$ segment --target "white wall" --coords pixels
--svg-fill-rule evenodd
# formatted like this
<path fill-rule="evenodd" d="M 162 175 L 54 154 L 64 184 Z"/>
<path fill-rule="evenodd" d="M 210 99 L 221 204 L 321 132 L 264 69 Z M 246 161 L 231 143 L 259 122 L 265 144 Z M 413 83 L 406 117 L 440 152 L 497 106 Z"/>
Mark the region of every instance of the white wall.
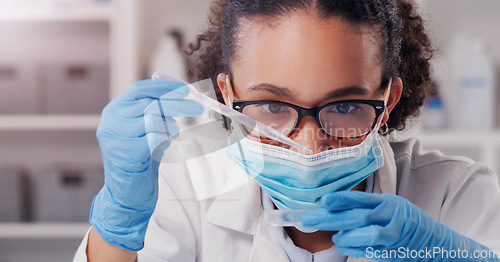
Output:
<path fill-rule="evenodd" d="M 500 24 L 500 1 L 496 0 L 421 0 L 425 14 L 435 45 L 444 53 L 450 45 L 454 35 L 460 33 L 464 33 L 474 37 L 478 37 L 484 39 L 492 49 L 497 61 L 500 61 L 500 29 L 498 28 Z"/>

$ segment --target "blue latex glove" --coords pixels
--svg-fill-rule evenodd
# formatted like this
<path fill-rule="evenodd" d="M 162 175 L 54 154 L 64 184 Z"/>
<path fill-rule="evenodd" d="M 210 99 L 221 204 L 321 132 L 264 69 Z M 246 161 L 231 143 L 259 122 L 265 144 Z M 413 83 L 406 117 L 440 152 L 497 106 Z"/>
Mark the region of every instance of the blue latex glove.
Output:
<path fill-rule="evenodd" d="M 473 251 L 493 254 L 488 248 L 470 239 L 455 232 L 448 227 L 435 220 L 409 201 L 396 195 L 388 194 L 374 194 L 355 191 L 333 193 L 323 196 L 321 200 L 322 208 L 305 213 L 302 217 L 302 222 L 305 227 L 329 231 L 339 231 L 332 238 L 339 252 L 347 256 L 362 257 L 380 261 L 457 261 L 458 256 L 452 259 L 450 253 L 441 252 L 441 250 L 466 250 L 471 257 L 460 261 L 481 261 L 477 258 L 473 258 Z M 392 250 L 395 255 L 384 259 L 383 255 Z M 500 260 L 491 258 L 482 261 L 498 261 Z M 461 256 L 467 253 L 462 252 Z"/>
<path fill-rule="evenodd" d="M 197 116 L 203 112 L 203 106 L 196 102 L 183 99 L 189 92 L 188 87 L 181 83 L 158 80 L 146 80 L 135 82 L 118 97 L 108 104 L 103 111 L 97 134 L 103 160 L 105 176 L 105 185 L 93 200 L 90 216 L 90 222 L 97 230 L 102 238 L 109 243 L 120 248 L 133 251 L 141 250 L 144 245 L 144 238 L 148 223 L 156 204 L 158 196 L 158 169 L 163 152 L 173 139 L 179 135 L 179 128 L 172 116 Z M 156 154 L 153 158 L 152 153 Z"/>

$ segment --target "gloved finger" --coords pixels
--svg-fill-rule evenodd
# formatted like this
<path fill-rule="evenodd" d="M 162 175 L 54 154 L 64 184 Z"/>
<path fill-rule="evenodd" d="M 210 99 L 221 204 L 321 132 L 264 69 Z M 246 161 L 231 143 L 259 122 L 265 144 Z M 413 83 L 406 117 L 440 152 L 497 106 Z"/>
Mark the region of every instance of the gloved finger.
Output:
<path fill-rule="evenodd" d="M 114 114 L 116 113 L 110 111 L 101 117 L 101 121 L 97 130 L 97 136 L 99 137 L 102 133 L 106 133 L 110 135 L 114 135 L 117 139 L 126 138 L 143 137 L 146 133 L 144 122 L 143 118 L 123 118 Z"/>
<path fill-rule="evenodd" d="M 341 211 L 350 209 L 363 208 L 374 208 L 386 199 L 385 195 L 381 194 L 368 193 L 359 191 L 342 191 L 324 195 L 321 200 L 321 206 L 326 209 L 332 211 Z"/>
<path fill-rule="evenodd" d="M 159 97 L 159 100 L 180 99 L 186 97 L 190 92 L 190 91 L 187 85 L 185 85 L 170 91 L 164 94 Z"/>
<path fill-rule="evenodd" d="M 186 99 L 173 99 L 169 100 L 158 100 L 154 101 L 148 105 L 144 111 L 145 115 L 149 114 L 153 115 L 175 117 L 180 116 L 195 117 L 201 115 L 204 111 L 204 107 L 198 102 Z"/>
<path fill-rule="evenodd" d="M 165 116 L 169 116 L 173 117 L 180 116 L 192 117 L 196 117 L 200 115 L 205 111 L 203 105 L 195 101 L 186 99 L 176 99 L 174 100 L 159 100 L 161 107 L 163 111 Z"/>
<path fill-rule="evenodd" d="M 343 247 L 357 247 L 372 246 L 370 247 L 378 246 L 389 247 L 393 245 L 398 242 L 401 238 L 401 231 L 397 230 L 389 230 L 383 226 L 377 225 L 371 225 L 364 227 L 351 230 L 340 231 L 332 237 L 332 241 L 337 245 Z"/>
<path fill-rule="evenodd" d="M 170 139 L 174 139 L 179 135 L 180 129 L 175 119 L 171 117 L 164 117 L 157 115 L 152 115 L 148 114 L 144 116 L 144 124 L 146 133 L 160 133 L 169 135 Z"/>
<path fill-rule="evenodd" d="M 121 101 L 129 101 L 138 100 L 146 98 L 158 99 L 158 98 L 162 97 L 174 99 L 185 97 L 189 92 L 188 87 L 183 83 L 170 81 L 160 80 L 151 80 L 150 79 L 146 80 L 136 81 L 123 91 L 117 99 Z"/>
<path fill-rule="evenodd" d="M 377 224 L 381 222 L 377 217 L 373 218 L 370 214 L 374 211 L 371 209 L 355 209 L 337 212 L 332 212 L 325 209 L 320 208 L 315 210 L 310 211 L 303 214 L 301 218 L 302 224 L 306 227 L 322 230 L 330 231 L 334 231 L 354 229 L 367 226 L 371 224 Z"/>
<path fill-rule="evenodd" d="M 169 134 L 161 133 L 148 133 L 147 136 L 148 143 L 150 152 L 152 157 L 154 161 L 161 162 L 162 157 L 164 152 L 172 142 L 172 138 Z"/>
<path fill-rule="evenodd" d="M 130 101 L 125 101 L 115 99 L 109 103 L 103 110 L 102 115 L 105 115 L 111 112 L 114 116 L 118 116 L 124 119 L 140 118 L 143 117 L 145 110 L 149 104 L 157 100 L 153 99 L 145 99 Z"/>

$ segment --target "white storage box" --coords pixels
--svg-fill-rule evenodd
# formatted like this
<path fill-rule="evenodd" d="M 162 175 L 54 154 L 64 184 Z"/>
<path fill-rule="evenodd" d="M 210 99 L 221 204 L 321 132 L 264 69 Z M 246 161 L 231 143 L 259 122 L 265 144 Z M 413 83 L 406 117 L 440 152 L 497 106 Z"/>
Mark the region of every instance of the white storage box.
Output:
<path fill-rule="evenodd" d="M 0 167 L 0 222 L 18 222 L 23 220 L 25 207 L 23 199 L 23 174 L 22 170 L 18 168 L 8 167 Z"/>
<path fill-rule="evenodd" d="M 12 63 L 0 62 L 0 90 L 2 94 L 0 97 L 0 114 L 33 114 L 38 112 L 39 108 L 39 92 L 37 80 L 36 66 L 26 63 Z"/>
<path fill-rule="evenodd" d="M 109 65 L 105 64 L 77 63 L 72 64 L 60 64 L 44 65 L 41 70 L 44 80 L 43 84 L 46 91 L 45 95 L 46 99 L 44 108 L 48 114 L 90 114 L 101 113 L 102 110 L 109 101 Z"/>
<path fill-rule="evenodd" d="M 32 194 L 33 220 L 39 222 L 87 222 L 92 201 L 94 197 L 102 187 L 104 183 L 103 169 L 99 166 L 92 167 L 86 166 L 66 166 L 54 168 L 32 175 Z"/>

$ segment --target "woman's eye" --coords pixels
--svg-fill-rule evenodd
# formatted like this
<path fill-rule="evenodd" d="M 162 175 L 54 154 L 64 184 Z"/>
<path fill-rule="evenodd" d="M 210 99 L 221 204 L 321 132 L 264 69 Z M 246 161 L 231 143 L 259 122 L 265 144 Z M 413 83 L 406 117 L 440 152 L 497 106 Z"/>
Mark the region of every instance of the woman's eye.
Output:
<path fill-rule="evenodd" d="M 335 105 L 332 109 L 334 109 L 334 111 L 339 113 L 344 114 L 350 113 L 358 108 L 356 105 L 352 104 L 337 104 L 339 105 Z"/>
<path fill-rule="evenodd" d="M 270 113 L 275 114 L 286 111 L 286 107 L 278 104 L 265 104 L 267 105 L 262 105 L 263 110 L 266 112 Z"/>

